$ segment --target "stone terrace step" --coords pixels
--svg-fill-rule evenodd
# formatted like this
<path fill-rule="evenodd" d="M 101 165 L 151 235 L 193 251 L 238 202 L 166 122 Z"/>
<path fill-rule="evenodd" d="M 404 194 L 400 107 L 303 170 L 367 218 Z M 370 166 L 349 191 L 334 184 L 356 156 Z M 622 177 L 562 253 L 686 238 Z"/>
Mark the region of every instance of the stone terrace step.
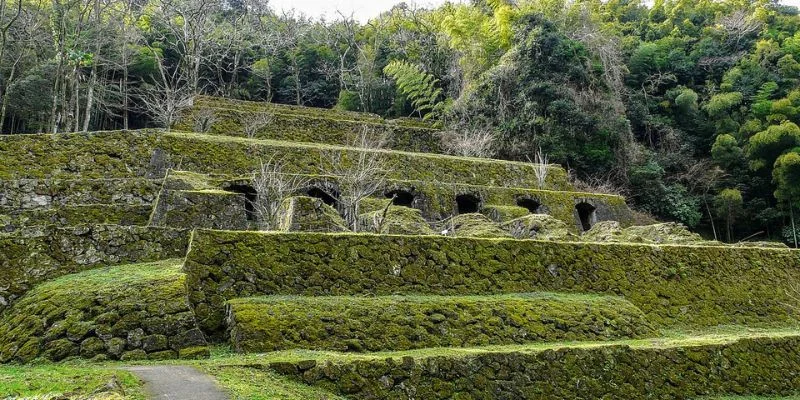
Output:
<path fill-rule="evenodd" d="M 196 100 L 194 107 L 184 112 L 175 129 L 189 131 L 202 131 L 209 134 L 304 142 L 346 145 L 353 142 L 354 138 L 364 131 L 375 138 L 385 138 L 385 147 L 396 150 L 430 153 L 441 153 L 441 138 L 438 132 L 423 123 L 404 120 L 384 120 L 376 115 L 315 108 L 237 101 L 215 98 L 202 97 Z M 254 121 L 262 121 L 256 128 Z"/>
<path fill-rule="evenodd" d="M 251 139 L 180 132 L 166 132 L 158 130 L 141 130 L 137 131 L 114 131 L 51 135 L 12 135 L 0 136 L 0 158 L 4 161 L 0 168 L 0 179 L 47 178 L 124 178 L 139 177 L 154 178 L 163 177 L 169 167 L 207 174 L 248 175 L 257 169 L 261 162 L 275 156 L 284 161 L 286 172 L 316 175 L 325 174 L 324 164 L 327 154 L 341 154 L 345 162 L 364 150 L 337 146 Z M 455 184 L 488 185 L 511 187 L 537 187 L 535 165 L 526 163 L 395 151 L 380 150 L 389 168 L 387 179 L 415 180 L 446 185 Z M 570 190 L 565 171 L 560 166 L 549 166 L 545 190 Z"/>
<path fill-rule="evenodd" d="M 788 249 L 744 248 L 724 246 L 710 246 L 582 243 L 526 240 L 454 238 L 438 236 L 233 232 L 199 230 L 195 232 L 185 266 L 193 303 L 201 325 L 208 333 L 218 332 L 224 324 L 224 302 L 229 299 L 262 295 L 377 295 L 410 294 L 463 295 L 537 292 L 571 292 L 619 295 L 624 297 L 644 312 L 648 319 L 659 327 L 675 325 L 708 326 L 723 324 L 746 324 L 771 325 L 797 322 L 797 318 L 787 307 L 800 280 L 800 252 Z"/>
<path fill-rule="evenodd" d="M 405 296 L 375 297 L 296 297 L 274 296 L 234 299 L 228 302 L 228 327 L 233 348 L 241 352 L 261 352 L 297 348 L 344 351 L 367 351 L 400 350 L 429 347 L 448 346 L 460 347 L 545 341 L 606 340 L 641 337 L 656 334 L 640 310 L 627 301 L 617 297 L 543 293 L 491 296 Z"/>
<path fill-rule="evenodd" d="M 712 334 L 674 339 L 630 340 L 603 343 L 539 344 L 457 349 L 443 348 L 363 355 L 311 354 L 307 353 L 266 355 L 242 362 L 253 367 L 267 368 L 311 385 L 315 385 L 353 399 L 620 399 L 681 399 L 724 394 L 779 395 L 792 393 L 800 388 L 797 372 L 800 368 L 800 332 L 793 330 Z"/>
<path fill-rule="evenodd" d="M 99 204 L 84 204 L 80 205 L 59 206 L 46 208 L 20 209 L 9 207 L 0 207 L 0 232 L 15 232 L 26 228 L 48 226 L 69 227 L 87 224 L 110 224 L 126 226 L 142 226 L 147 225 L 152 211 L 152 205 Z"/>

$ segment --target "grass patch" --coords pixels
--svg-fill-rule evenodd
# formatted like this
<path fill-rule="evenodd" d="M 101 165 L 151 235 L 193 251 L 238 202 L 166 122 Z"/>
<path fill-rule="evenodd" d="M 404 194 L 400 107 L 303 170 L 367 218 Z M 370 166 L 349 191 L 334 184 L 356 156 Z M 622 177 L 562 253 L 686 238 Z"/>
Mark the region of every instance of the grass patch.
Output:
<path fill-rule="evenodd" d="M 343 398 L 321 389 L 295 382 L 269 371 L 245 366 L 201 365 L 197 367 L 204 372 L 216 378 L 217 382 L 228 392 L 232 399 L 265 400 L 335 400 Z"/>
<path fill-rule="evenodd" d="M 147 399 L 143 389 L 142 382 L 130 372 L 100 366 L 60 365 L 48 365 L 31 366 L 0 366 L 0 398 L 28 397 L 47 398 L 61 397 L 70 399 L 87 398 L 91 396 L 95 399 Z"/>

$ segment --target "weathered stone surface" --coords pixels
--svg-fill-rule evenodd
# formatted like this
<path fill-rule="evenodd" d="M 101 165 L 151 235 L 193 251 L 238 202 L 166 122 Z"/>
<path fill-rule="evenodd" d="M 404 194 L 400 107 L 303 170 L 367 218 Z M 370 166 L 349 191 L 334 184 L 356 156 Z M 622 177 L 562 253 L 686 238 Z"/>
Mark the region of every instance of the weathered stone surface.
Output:
<path fill-rule="evenodd" d="M 284 231 L 325 232 L 345 232 L 349 230 L 341 217 L 334 208 L 324 203 L 321 199 L 304 196 L 298 196 L 285 199 L 279 211 L 279 230 Z"/>
<path fill-rule="evenodd" d="M 581 236 L 581 240 L 587 241 L 604 242 L 613 242 L 669 244 L 690 244 L 719 245 L 720 243 L 706 241 L 698 234 L 691 232 L 683 225 L 679 223 L 664 223 L 640 226 L 621 227 L 619 223 L 612 221 L 599 222 Z"/>
<path fill-rule="evenodd" d="M 48 208 L 61 206 L 95 204 L 138 205 L 151 205 L 156 196 L 162 183 L 158 180 L 117 178 L 115 179 L 36 179 L 0 180 L 0 207 L 8 207 L 12 209 L 23 209 Z"/>
<path fill-rule="evenodd" d="M 643 337 L 656 334 L 640 310 L 624 299 L 608 296 L 588 296 L 561 294 L 532 293 L 494 296 L 380 296 L 374 297 L 332 296 L 271 296 L 237 299 L 228 301 L 227 324 L 233 349 L 242 352 L 264 352 L 296 348 L 303 349 L 364 352 L 413 349 L 431 347 L 462 347 L 505 344 L 586 340 L 606 340 Z"/>
<path fill-rule="evenodd" d="M 575 240 L 579 237 L 570 233 L 566 223 L 551 216 L 544 214 L 530 214 L 514 219 L 503 224 L 502 228 L 518 239 L 557 240 Z"/>
<path fill-rule="evenodd" d="M 247 219 L 255 217 L 248 213 L 247 200 L 243 194 L 219 190 L 164 190 L 159 197 L 149 224 L 157 226 L 187 229 L 200 228 L 234 230 L 247 230 L 252 223 Z"/>
<path fill-rule="evenodd" d="M 530 352 L 490 352 L 473 355 L 451 355 L 323 362 L 303 371 L 298 366 L 303 361 L 275 363 L 268 365 L 275 372 L 291 376 L 304 383 L 319 386 L 354 399 L 607 399 L 619 400 L 640 399 L 690 399 L 711 395 L 742 394 L 769 395 L 794 394 L 800 387 L 797 372 L 800 368 L 800 337 L 741 339 L 732 343 L 709 344 L 686 347 L 655 347 L 633 348 L 627 346 L 579 347 Z"/>
<path fill-rule="evenodd" d="M 86 271 L 61 277 L 36 286 L 0 316 L 0 362 L 26 362 L 40 356 L 56 361 L 76 355 L 86 359 L 120 359 L 127 360 L 176 358 L 182 349 L 191 349 L 190 354 L 199 355 L 207 345 L 198 328 L 188 302 L 184 276 L 180 271 L 180 259 L 155 263 L 127 265 Z M 158 325 L 152 325 L 145 322 L 157 319 L 168 322 Z"/>
<path fill-rule="evenodd" d="M 0 311 L 12 303 L 37 283 L 71 273 L 93 268 L 97 266 L 152 261 L 169 258 L 179 257 L 185 254 L 188 243 L 188 232 L 174 229 L 107 225 L 84 225 L 70 228 L 54 228 L 50 227 L 37 231 L 12 235 L 0 236 L 0 307 Z"/>
<path fill-rule="evenodd" d="M 394 236 L 390 235 L 232 232 L 197 231 L 185 264 L 190 300 L 204 332 L 218 334 L 224 325 L 224 303 L 227 299 L 259 295 L 281 295 L 452 294 L 550 292 L 577 292 L 621 295 L 638 307 L 658 326 L 680 325 L 711 326 L 721 324 L 773 325 L 797 322 L 797 317 L 786 306 L 792 302 L 791 289 L 800 284 L 800 254 L 792 250 L 717 246 L 688 246 L 459 238 L 435 236 Z"/>

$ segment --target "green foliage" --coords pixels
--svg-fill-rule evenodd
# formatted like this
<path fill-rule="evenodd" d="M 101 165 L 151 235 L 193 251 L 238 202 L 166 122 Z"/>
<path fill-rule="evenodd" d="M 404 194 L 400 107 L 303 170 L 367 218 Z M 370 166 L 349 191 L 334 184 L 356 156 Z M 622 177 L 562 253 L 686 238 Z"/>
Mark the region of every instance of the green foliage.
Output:
<path fill-rule="evenodd" d="M 771 125 L 764 131 L 759 132 L 749 139 L 748 156 L 751 168 L 756 169 L 760 169 L 772 166 L 778 157 L 786 151 L 800 145 L 800 128 L 794 122 L 785 121 L 778 125 Z"/>
<path fill-rule="evenodd" d="M 772 174 L 773 180 L 776 185 L 775 197 L 780 200 L 788 202 L 794 206 L 800 201 L 800 157 L 799 148 L 782 155 L 776 160 Z"/>
<path fill-rule="evenodd" d="M 707 104 L 704 105 L 704 110 L 713 118 L 718 118 L 723 116 L 733 110 L 734 108 L 742 103 L 743 97 L 742 93 L 736 92 L 729 93 L 724 93 L 718 94 L 712 97 Z"/>
<path fill-rule="evenodd" d="M 420 114 L 424 119 L 435 118 L 442 112 L 443 104 L 441 100 L 442 90 L 436 87 L 438 80 L 418 67 L 407 62 L 395 60 L 386 65 L 383 72 L 395 80 L 398 90 L 410 100 L 416 112 Z"/>
<path fill-rule="evenodd" d="M 711 154 L 712 158 L 716 163 L 725 168 L 731 168 L 740 165 L 744 160 L 744 153 L 740 146 L 739 148 L 738 141 L 732 135 L 722 134 L 717 136 L 711 150 Z"/>

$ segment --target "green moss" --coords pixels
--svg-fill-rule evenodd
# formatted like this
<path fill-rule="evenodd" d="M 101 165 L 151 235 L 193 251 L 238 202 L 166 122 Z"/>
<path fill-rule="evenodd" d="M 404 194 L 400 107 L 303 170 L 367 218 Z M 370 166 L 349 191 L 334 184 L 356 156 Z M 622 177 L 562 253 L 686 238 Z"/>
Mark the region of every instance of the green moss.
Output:
<path fill-rule="evenodd" d="M 7 232 L 35 226 L 52 225 L 68 227 L 84 224 L 146 225 L 151 212 L 152 206 L 148 205 L 120 205 L 98 204 L 87 204 L 85 205 L 74 205 L 54 208 L 18 209 L 0 208 L 0 227 Z"/>
<path fill-rule="evenodd" d="M 95 204 L 112 205 L 140 206 L 152 203 L 161 184 L 160 180 L 137 178 L 119 178 L 115 179 L 41 179 L 4 180 L 0 181 L 0 204 L 3 204 L 0 214 L 7 214 L 15 210 L 35 208 L 54 208 L 66 206 L 87 205 Z"/>
<path fill-rule="evenodd" d="M 325 390 L 313 387 L 291 380 L 265 368 L 242 366 L 210 365 L 199 365 L 200 369 L 214 377 L 218 383 L 236 399 L 263 400 L 343 400 L 344 398 Z"/>
<path fill-rule="evenodd" d="M 514 219 L 522 217 L 531 213 L 527 209 L 522 207 L 509 205 L 486 205 L 481 209 L 481 213 L 486 216 L 491 220 L 497 223 L 504 223 Z"/>
<path fill-rule="evenodd" d="M 334 208 L 324 203 L 321 199 L 304 196 L 298 196 L 285 199 L 279 211 L 279 230 L 284 231 L 325 232 L 345 232 L 349 231 L 344 221 Z"/>
<path fill-rule="evenodd" d="M 237 351 L 261 352 L 295 348 L 346 351 L 374 351 L 446 346 L 469 346 L 566 340 L 602 340 L 653 335 L 654 331 L 637 308 L 620 298 L 556 294 L 519 294 L 496 296 L 411 296 L 379 297 L 263 297 L 235 299 L 228 302 L 229 327 L 232 344 Z"/>
<path fill-rule="evenodd" d="M 359 203 L 359 211 L 364 214 L 371 213 L 377 211 L 383 211 L 386 207 L 390 205 L 392 199 L 373 197 L 363 198 Z"/>
<path fill-rule="evenodd" d="M 243 194 L 215 189 L 205 189 L 201 190 L 164 190 L 159 196 L 150 219 L 149 224 L 153 226 L 162 226 L 183 229 L 203 228 L 216 229 L 247 230 L 250 226 L 246 204 L 246 199 Z"/>
<path fill-rule="evenodd" d="M 180 271 L 182 260 L 168 260 L 163 262 L 127 265 L 93 270 L 65 276 L 39 285 L 29 292 L 3 314 L 0 320 L 0 362 L 16 361 L 27 362 L 40 355 L 56 360 L 78 353 L 83 358 L 92 358 L 101 355 L 111 358 L 121 357 L 126 359 L 139 358 L 130 351 L 120 354 L 119 349 L 112 346 L 114 338 L 125 340 L 129 349 L 139 350 L 149 357 L 161 358 L 168 355 L 177 356 L 172 350 L 205 345 L 202 335 L 187 336 L 187 332 L 197 331 L 194 318 L 191 314 L 186 296 L 185 277 Z M 169 318 L 183 314 L 185 318 Z M 132 338 L 141 335 L 141 340 Z"/>
<path fill-rule="evenodd" d="M 432 235 L 434 232 L 422 216 L 420 210 L 401 206 L 389 206 L 387 209 L 385 204 L 383 209 L 378 210 L 362 214 L 359 217 L 360 230 L 364 232 L 370 232 L 384 234 Z"/>
<path fill-rule="evenodd" d="M 265 104 L 238 104 L 231 106 L 212 101 L 200 101 L 193 109 L 186 111 L 175 128 L 179 130 L 191 131 L 196 130 L 194 120 L 201 110 L 206 114 L 209 110 L 214 114 L 213 122 L 207 128 L 207 134 L 246 137 L 245 124 L 263 114 L 267 114 L 270 122 L 254 132 L 254 137 L 263 139 L 284 140 L 300 142 L 321 143 L 344 145 L 351 141 L 353 136 L 366 128 L 370 134 L 387 136 L 387 147 L 398 150 L 433 153 L 441 153 L 440 138 L 438 132 L 422 124 L 415 124 L 404 121 L 385 121 L 376 116 L 365 116 L 355 113 L 330 112 L 326 109 L 302 108 L 288 109 Z"/>
<path fill-rule="evenodd" d="M 613 244 L 497 239 L 452 238 L 437 236 L 402 236 L 362 234 L 295 234 L 197 231 L 185 265 L 190 297 L 201 324 L 207 332 L 218 332 L 222 326 L 225 300 L 256 295 L 346 295 L 419 293 L 428 294 L 487 294 L 547 291 L 610 294 L 622 296 L 642 310 L 651 322 L 659 326 L 712 326 L 722 324 L 780 325 L 797 322 L 798 318 L 787 304 L 795 304 L 790 291 L 800 283 L 799 253 L 788 249 L 774 249 L 631 244 Z"/>
<path fill-rule="evenodd" d="M 625 228 L 620 227 L 619 223 L 612 221 L 605 221 L 596 224 L 588 231 L 581 236 L 581 239 L 586 241 L 605 242 L 673 244 L 694 244 L 719 245 L 722 243 L 707 242 L 699 235 L 690 231 L 684 226 L 678 223 L 664 223 L 641 226 L 632 226 Z"/>
<path fill-rule="evenodd" d="M 0 297 L 5 304 L 12 303 L 35 285 L 46 280 L 81 271 L 99 266 L 151 261 L 185 255 L 188 244 L 188 232 L 174 229 L 130 226 L 98 225 L 82 225 L 76 227 L 66 228 L 44 227 L 32 234 L 19 234 L 0 236 L 0 288 Z"/>
<path fill-rule="evenodd" d="M 484 352 L 473 350 L 451 355 L 443 352 L 438 355 L 393 357 L 377 357 L 336 361 L 316 362 L 310 368 L 300 369 L 300 362 L 286 362 L 269 364 L 272 370 L 306 383 L 358 399 L 381 398 L 407 398 L 409 391 L 417 398 L 439 398 L 590 399 L 689 398 L 735 392 L 743 394 L 776 395 L 796 393 L 800 386 L 795 373 L 800 366 L 800 336 L 742 338 L 734 341 L 684 342 L 676 347 L 615 345 L 594 347 L 575 346 L 530 352 L 507 350 Z"/>
<path fill-rule="evenodd" d="M 43 364 L 35 366 L 0 366 L 0 388 L 2 395 L 11 398 L 46 398 L 117 399 L 142 400 L 147 399 L 142 383 L 131 372 L 106 367 L 81 365 L 80 366 Z"/>
<path fill-rule="evenodd" d="M 343 152 L 342 163 L 349 163 L 360 150 L 321 144 L 308 144 L 152 130 L 123 132 L 119 131 L 49 135 L 8 135 L 0 137 L 0 156 L 5 161 L 0 167 L 0 179 L 60 177 L 107 178 L 136 176 L 163 177 L 168 167 L 173 166 L 200 173 L 221 173 L 231 175 L 246 175 L 252 173 L 262 161 L 276 155 L 286 160 L 285 173 L 324 174 L 322 163 L 325 152 Z M 534 166 L 526 163 L 393 151 L 378 150 L 390 167 L 388 178 L 429 182 L 455 182 L 461 184 L 535 187 Z M 553 166 L 548 175 L 548 188 L 560 190 L 569 188 L 564 170 Z M 401 164 L 404 168 L 390 168 Z"/>
<path fill-rule="evenodd" d="M 566 223 L 551 216 L 544 214 L 527 214 L 527 215 L 510 221 L 500 226 L 514 237 L 518 239 L 559 240 L 578 240 L 577 236 L 571 234 Z"/>
<path fill-rule="evenodd" d="M 482 214 L 474 213 L 456 215 L 442 223 L 443 231 L 446 230 L 448 235 L 459 237 L 492 238 L 496 238 L 511 237 L 509 233 L 503 230 L 495 223 Z"/>

